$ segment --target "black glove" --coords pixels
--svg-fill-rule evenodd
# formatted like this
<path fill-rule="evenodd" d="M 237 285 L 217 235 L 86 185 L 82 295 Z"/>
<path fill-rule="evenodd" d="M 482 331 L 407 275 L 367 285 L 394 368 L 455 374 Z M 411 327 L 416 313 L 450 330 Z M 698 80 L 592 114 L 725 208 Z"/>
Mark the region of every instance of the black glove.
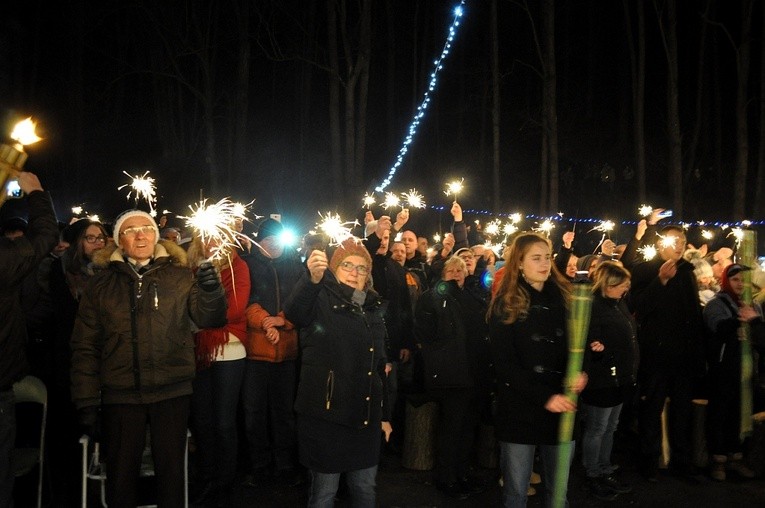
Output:
<path fill-rule="evenodd" d="M 209 262 L 203 262 L 199 267 L 197 273 L 197 281 L 200 288 L 205 291 L 210 292 L 216 291 L 220 286 L 220 282 L 214 266 Z"/>
<path fill-rule="evenodd" d="M 93 441 L 100 441 L 100 410 L 99 406 L 87 406 L 78 410 L 78 419 L 80 431 L 83 434 L 87 435 Z"/>

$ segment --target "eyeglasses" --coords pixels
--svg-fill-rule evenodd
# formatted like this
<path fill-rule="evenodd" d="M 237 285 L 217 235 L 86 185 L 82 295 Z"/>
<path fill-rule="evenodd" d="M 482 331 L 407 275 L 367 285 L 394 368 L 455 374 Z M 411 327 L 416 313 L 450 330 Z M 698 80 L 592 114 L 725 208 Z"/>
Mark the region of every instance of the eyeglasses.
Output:
<path fill-rule="evenodd" d="M 128 237 L 135 237 L 140 233 L 146 236 L 155 234 L 155 228 L 149 224 L 144 226 L 139 226 L 131 227 L 127 228 L 119 234 Z"/>
<path fill-rule="evenodd" d="M 475 256 L 472 254 L 461 254 L 457 257 L 459 257 L 464 260 L 475 259 Z"/>
<path fill-rule="evenodd" d="M 355 270 L 358 274 L 363 276 L 368 274 L 369 270 L 368 266 L 362 265 L 355 265 L 349 261 L 345 261 L 339 264 L 340 268 L 347 272 L 351 272 Z"/>
<path fill-rule="evenodd" d="M 92 244 L 97 242 L 101 243 L 105 243 L 107 238 L 103 235 L 86 235 L 84 238 L 87 243 Z"/>

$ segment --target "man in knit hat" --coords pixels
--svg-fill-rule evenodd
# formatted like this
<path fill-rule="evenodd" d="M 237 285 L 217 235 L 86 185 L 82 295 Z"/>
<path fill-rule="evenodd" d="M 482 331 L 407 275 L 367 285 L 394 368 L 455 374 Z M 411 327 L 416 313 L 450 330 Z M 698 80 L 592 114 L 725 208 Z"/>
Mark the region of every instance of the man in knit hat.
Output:
<path fill-rule="evenodd" d="M 272 478 L 288 487 L 299 483 L 303 479 L 296 469 L 296 438 L 293 405 L 297 375 L 296 364 L 298 349 L 297 329 L 284 317 L 284 303 L 305 270 L 296 249 L 283 245 L 281 238 L 283 224 L 270 217 L 260 224 L 251 254 L 245 258 L 250 271 L 251 287 L 249 303 L 246 313 L 248 329 L 245 344 L 247 356 L 242 394 L 246 431 L 253 471 L 245 480 L 245 486 L 256 486 L 270 483 Z"/>
<path fill-rule="evenodd" d="M 158 506 L 182 507 L 185 501 L 184 456 L 193 378 L 196 370 L 192 329 L 224 326 L 226 319 L 226 302 L 223 288 L 211 263 L 202 263 L 195 278 L 186 263 L 185 251 L 170 241 L 159 240 L 159 230 L 154 220 L 148 213 L 138 210 L 127 210 L 116 219 L 113 232 L 115 244 L 100 250 L 93 262 L 103 270 L 94 276 L 82 297 L 71 340 L 72 358 L 71 363 L 72 399 L 76 406 L 83 431 L 94 438 L 100 412 L 103 418 L 102 432 L 108 473 L 106 494 L 109 507 L 134 507 L 137 503 L 137 483 L 148 423 L 151 431 L 151 444 L 157 480 Z"/>

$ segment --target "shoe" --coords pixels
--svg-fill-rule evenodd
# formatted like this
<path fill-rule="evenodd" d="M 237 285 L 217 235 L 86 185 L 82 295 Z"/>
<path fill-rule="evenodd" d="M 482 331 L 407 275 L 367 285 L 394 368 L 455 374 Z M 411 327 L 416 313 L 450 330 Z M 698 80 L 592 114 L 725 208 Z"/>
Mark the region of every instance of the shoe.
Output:
<path fill-rule="evenodd" d="M 587 477 L 587 487 L 591 495 L 597 499 L 603 501 L 614 501 L 617 497 L 617 493 L 610 489 L 601 482 L 599 477 Z"/>
<path fill-rule="evenodd" d="M 484 492 L 487 488 L 487 485 L 485 481 L 477 477 L 473 476 L 469 476 L 459 480 L 460 485 L 464 491 L 470 494 L 475 494 Z"/>
<path fill-rule="evenodd" d="M 716 481 L 720 481 L 721 482 L 726 480 L 726 467 L 727 457 L 723 455 L 712 455 L 712 467 L 710 473 L 711 478 Z"/>
<path fill-rule="evenodd" d="M 613 474 L 608 475 L 604 475 L 600 477 L 601 484 L 605 486 L 612 491 L 618 494 L 624 494 L 629 493 L 633 490 L 631 486 L 627 484 L 619 482 Z"/>
<path fill-rule="evenodd" d="M 458 482 L 451 483 L 447 484 L 448 483 L 436 482 L 436 488 L 444 494 L 451 498 L 459 500 L 463 500 L 468 498 L 470 494 L 463 489 L 462 485 Z"/>
<path fill-rule="evenodd" d="M 304 481 L 304 477 L 300 471 L 295 468 L 291 468 L 278 471 L 274 474 L 273 479 L 277 485 L 287 487 L 295 487 L 302 484 Z"/>
<path fill-rule="evenodd" d="M 743 456 L 741 453 L 737 453 L 727 456 L 728 460 L 726 466 L 728 470 L 733 471 L 743 478 L 748 479 L 754 478 L 757 474 L 743 462 Z"/>

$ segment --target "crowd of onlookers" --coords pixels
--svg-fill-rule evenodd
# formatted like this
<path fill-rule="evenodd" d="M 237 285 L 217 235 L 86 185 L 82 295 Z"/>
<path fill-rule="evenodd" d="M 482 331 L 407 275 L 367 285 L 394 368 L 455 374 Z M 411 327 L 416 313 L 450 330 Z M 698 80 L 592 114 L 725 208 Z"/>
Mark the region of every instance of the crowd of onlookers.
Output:
<path fill-rule="evenodd" d="M 758 290 L 765 279 L 759 267 L 734 262 L 734 249 L 726 247 L 711 252 L 688 245 L 682 226 L 660 226 L 658 210 L 641 222 L 626 245 L 604 240 L 594 255 L 578 252 L 574 232 L 564 232 L 557 250 L 544 234 L 522 232 L 511 236 L 501 254 L 486 246 L 488 239 L 465 221 L 459 203 L 452 204 L 452 228 L 436 246 L 406 227 L 410 216 L 405 208 L 394 217 L 368 215 L 356 234 L 334 245 L 319 234 L 306 234 L 299 249 L 282 243 L 282 223 L 272 218 L 258 222 L 254 240 L 237 246 L 208 239 L 139 210 L 127 210 L 107 224 L 85 218 L 57 226 L 51 202 L 34 175 L 23 173 L 22 186 L 28 197 L 28 216 L 3 221 L 0 257 L 4 281 L 0 352 L 0 493 L 0 506 L 9 506 L 8 439 L 13 436 L 11 385 L 29 370 L 49 387 L 48 449 L 53 500 L 60 506 L 79 504 L 80 434 L 101 442 L 107 470 L 108 506 L 136 506 L 138 471 L 149 428 L 160 506 L 183 506 L 187 429 L 191 429 L 191 501 L 204 506 L 230 506 L 234 488 L 307 484 L 310 506 L 332 506 L 342 477 L 356 506 L 372 506 L 381 447 L 402 452 L 406 401 L 436 401 L 434 484 L 446 495 L 462 500 L 488 487 L 470 468 L 476 434 L 481 424 L 493 426 L 502 474 L 502 505 L 523 506 L 534 489 L 529 486 L 537 456 L 546 497 L 565 489 L 570 463 L 559 468 L 560 457 L 573 457 L 574 442 L 558 442 L 560 414 L 576 410 L 582 427 L 574 434 L 591 495 L 605 502 L 631 490 L 610 461 L 616 430 L 637 423 L 640 450 L 635 459 L 645 480 L 656 481 L 664 439 L 672 449 L 668 467 L 679 475 L 699 475 L 691 437 L 692 400 L 708 399 L 706 444 L 709 454 L 708 475 L 721 482 L 732 472 L 745 479 L 755 476 L 744 447 L 749 414 L 757 410 L 765 333 L 760 294 L 750 304 L 742 298 L 749 275 Z M 570 355 L 567 317 L 573 286 L 582 278 L 592 282 L 592 308 L 582 371 L 567 387 L 564 380 Z M 641 252 L 659 238 L 656 257 L 646 261 Z M 754 369 L 751 386 L 741 386 L 742 367 Z M 747 343 L 741 334 L 742 323 L 748 325 Z"/>

